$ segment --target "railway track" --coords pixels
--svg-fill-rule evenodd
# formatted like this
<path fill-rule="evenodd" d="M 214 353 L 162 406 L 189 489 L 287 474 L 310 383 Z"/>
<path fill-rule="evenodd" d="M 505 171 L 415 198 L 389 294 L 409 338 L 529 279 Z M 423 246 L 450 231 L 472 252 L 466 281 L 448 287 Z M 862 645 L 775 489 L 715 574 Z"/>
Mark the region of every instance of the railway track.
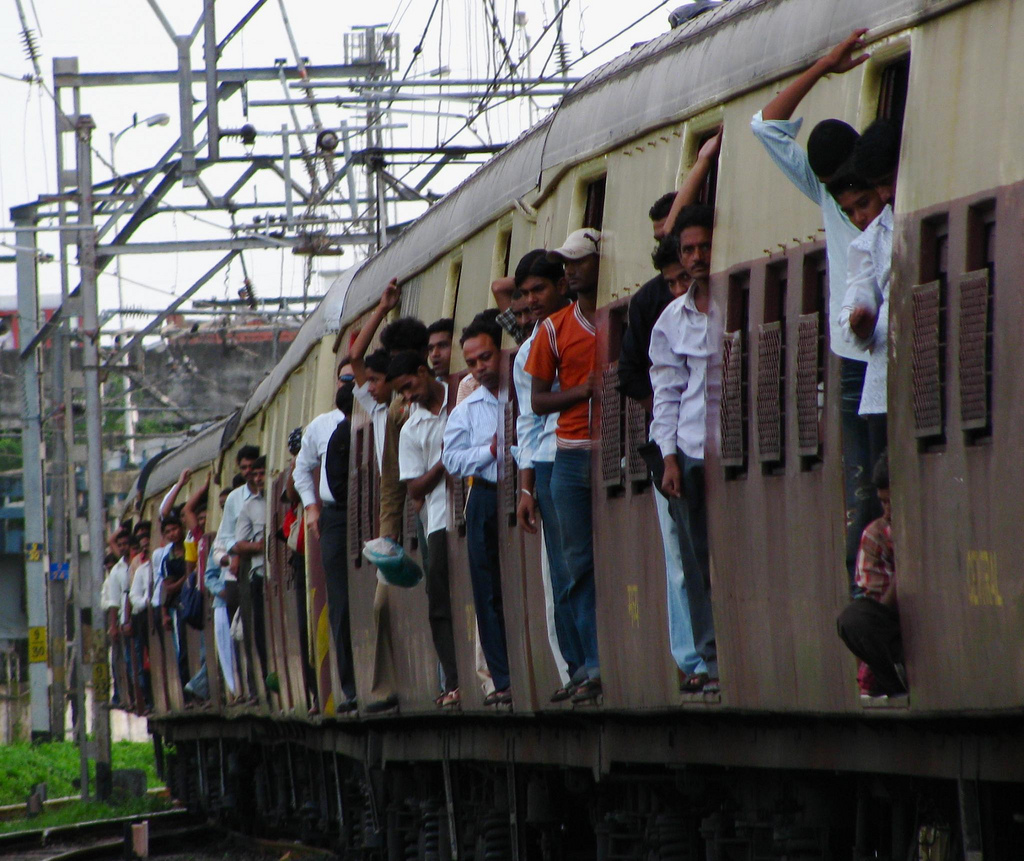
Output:
<path fill-rule="evenodd" d="M 131 857 L 131 825 L 149 821 L 149 857 L 164 857 L 171 861 L 199 861 L 229 857 L 236 861 L 262 861 L 287 857 L 296 861 L 327 861 L 338 856 L 325 850 L 290 841 L 257 839 L 233 832 L 209 822 L 201 821 L 184 809 L 144 814 L 0 835 L 0 857 L 8 861 L 99 861 Z"/>

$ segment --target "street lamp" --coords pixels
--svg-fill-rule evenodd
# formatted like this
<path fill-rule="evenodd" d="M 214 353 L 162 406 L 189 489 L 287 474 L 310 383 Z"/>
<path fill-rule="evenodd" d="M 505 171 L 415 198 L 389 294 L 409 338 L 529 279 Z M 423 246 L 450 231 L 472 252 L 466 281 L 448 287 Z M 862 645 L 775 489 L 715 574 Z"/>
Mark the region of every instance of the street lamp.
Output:
<path fill-rule="evenodd" d="M 140 126 L 151 128 L 158 126 L 167 126 L 171 117 L 165 113 L 155 114 L 140 121 L 136 112 L 133 116 L 132 123 L 117 133 L 110 133 L 110 165 L 113 179 L 118 178 L 115 163 L 116 146 L 121 137 L 129 131 Z M 123 377 L 125 406 L 125 426 L 129 462 L 135 463 L 135 441 L 134 437 L 135 419 L 127 376 Z M 120 313 L 124 307 L 120 263 L 120 255 L 115 255 L 115 273 L 117 281 L 118 309 Z M 119 313 L 119 328 L 123 329 L 124 325 L 123 314 Z M 131 356 L 125 354 L 125 364 L 129 364 Z"/>

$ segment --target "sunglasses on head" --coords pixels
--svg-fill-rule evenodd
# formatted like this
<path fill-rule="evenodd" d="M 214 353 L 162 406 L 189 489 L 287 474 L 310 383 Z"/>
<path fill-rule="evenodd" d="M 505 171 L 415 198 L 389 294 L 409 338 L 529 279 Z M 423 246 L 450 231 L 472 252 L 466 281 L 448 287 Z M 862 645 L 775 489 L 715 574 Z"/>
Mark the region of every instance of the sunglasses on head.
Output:
<path fill-rule="evenodd" d="M 355 378 L 353 374 L 342 374 L 338 376 L 338 381 L 342 383 L 350 383 L 355 381 Z"/>

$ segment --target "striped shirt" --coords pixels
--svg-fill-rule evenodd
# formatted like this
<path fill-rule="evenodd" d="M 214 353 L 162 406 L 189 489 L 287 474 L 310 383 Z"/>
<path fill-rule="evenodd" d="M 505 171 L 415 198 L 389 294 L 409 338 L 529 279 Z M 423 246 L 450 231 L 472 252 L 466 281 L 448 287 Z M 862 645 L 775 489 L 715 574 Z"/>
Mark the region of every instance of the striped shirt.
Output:
<path fill-rule="evenodd" d="M 557 378 L 563 391 L 587 382 L 594 370 L 596 346 L 596 330 L 579 309 L 578 303 L 574 303 L 552 314 L 541 323 L 525 365 L 526 372 L 532 376 L 553 384 Z M 592 447 L 590 432 L 590 399 L 578 403 L 560 413 L 556 433 L 557 447 L 570 449 L 588 449 Z"/>

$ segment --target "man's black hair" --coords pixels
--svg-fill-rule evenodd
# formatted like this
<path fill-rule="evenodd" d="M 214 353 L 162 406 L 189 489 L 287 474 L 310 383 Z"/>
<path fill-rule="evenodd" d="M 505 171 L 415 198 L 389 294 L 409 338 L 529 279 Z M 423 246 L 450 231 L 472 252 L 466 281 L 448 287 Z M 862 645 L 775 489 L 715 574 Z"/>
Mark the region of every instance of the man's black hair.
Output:
<path fill-rule="evenodd" d="M 340 378 L 341 374 L 341 369 L 346 365 L 351 363 L 351 359 L 349 354 L 346 354 L 337 360 L 337 374 Z"/>
<path fill-rule="evenodd" d="M 236 454 L 236 463 L 240 464 L 243 459 L 248 460 L 254 460 L 259 457 L 260 453 L 259 447 L 254 445 L 243 445 Z"/>
<path fill-rule="evenodd" d="M 107 553 L 104 558 L 104 566 L 112 566 L 118 562 L 118 557 L 111 553 Z"/>
<path fill-rule="evenodd" d="M 364 364 L 366 368 L 377 373 L 383 374 L 387 374 L 391 359 L 391 354 L 385 348 L 379 348 L 364 358 Z"/>
<path fill-rule="evenodd" d="M 234 489 L 244 484 L 245 484 L 245 479 L 240 473 L 236 473 L 232 480 L 232 489 Z"/>
<path fill-rule="evenodd" d="M 126 528 L 122 528 L 117 531 L 113 537 L 113 541 L 115 542 L 119 541 L 122 537 L 129 540 L 132 538 L 132 534 L 130 530 Z"/>
<path fill-rule="evenodd" d="M 677 193 L 673 191 L 665 194 L 658 198 L 649 210 L 649 217 L 652 222 L 662 220 L 668 216 Z"/>
<path fill-rule="evenodd" d="M 161 531 L 170 525 L 183 526 L 180 518 L 173 510 L 161 520 Z"/>
<path fill-rule="evenodd" d="M 889 181 L 897 168 L 899 159 L 900 141 L 900 133 L 896 125 L 887 119 L 879 118 L 865 129 L 853 149 L 853 168 L 857 174 L 873 184 L 879 184 Z"/>
<path fill-rule="evenodd" d="M 392 381 L 401 375 L 416 374 L 421 366 L 430 370 L 427 362 L 419 352 L 408 350 L 396 354 L 392 358 L 387 371 L 387 381 Z"/>
<path fill-rule="evenodd" d="M 135 535 L 131 535 L 129 538 L 129 548 L 136 548 L 141 547 L 141 542 L 139 537 Z"/>
<path fill-rule="evenodd" d="M 495 319 L 498 313 L 497 309 L 488 309 L 476 315 L 470 323 L 462 331 L 460 339 L 460 345 L 464 345 L 467 340 L 482 335 L 490 336 L 496 347 L 500 347 L 502 329 Z"/>
<path fill-rule="evenodd" d="M 679 253 L 680 249 L 678 236 L 674 234 L 666 234 L 658 243 L 652 255 L 652 262 L 655 269 L 660 271 L 668 266 L 679 262 Z"/>
<path fill-rule="evenodd" d="M 426 352 L 429 338 L 426 325 L 418 319 L 413 317 L 402 317 L 386 326 L 380 333 L 380 341 L 382 346 L 388 353 L 393 354 L 405 350 L 411 350 Z"/>
<path fill-rule="evenodd" d="M 817 177 L 827 179 L 832 177 L 842 166 L 851 155 L 859 136 L 853 127 L 839 119 L 828 119 L 820 122 L 813 128 L 808 138 L 807 147 L 808 163 Z"/>
<path fill-rule="evenodd" d="M 253 462 L 253 469 L 266 469 L 266 455 L 261 455 Z"/>
<path fill-rule="evenodd" d="M 453 318 L 441 318 L 431 323 L 427 328 L 427 332 L 428 336 L 441 332 L 447 333 L 450 337 L 454 338 L 454 322 Z"/>
<path fill-rule="evenodd" d="M 686 229 L 690 227 L 700 227 L 713 231 L 714 221 L 714 207 L 704 204 L 693 204 L 682 208 L 676 220 L 672 232 L 678 237 Z"/>
<path fill-rule="evenodd" d="M 152 527 L 151 521 L 141 521 L 136 524 L 133 530 L 133 534 L 137 535 L 141 533 L 148 535 L 150 534 Z"/>
<path fill-rule="evenodd" d="M 516 267 L 514 274 L 516 289 L 520 289 L 522 285 L 529 277 L 538 277 L 547 279 L 556 284 L 564 277 L 564 267 L 561 261 L 548 260 L 546 249 L 533 249 L 522 257 Z"/>
<path fill-rule="evenodd" d="M 826 186 L 827 191 L 835 198 L 842 193 L 849 191 L 859 192 L 874 190 L 874 185 L 853 171 L 852 160 L 841 166 L 837 174 L 830 179 Z"/>
<path fill-rule="evenodd" d="M 889 473 L 887 448 L 879 457 L 873 468 L 872 475 L 872 482 L 875 488 L 881 490 L 885 490 L 889 489 Z"/>

